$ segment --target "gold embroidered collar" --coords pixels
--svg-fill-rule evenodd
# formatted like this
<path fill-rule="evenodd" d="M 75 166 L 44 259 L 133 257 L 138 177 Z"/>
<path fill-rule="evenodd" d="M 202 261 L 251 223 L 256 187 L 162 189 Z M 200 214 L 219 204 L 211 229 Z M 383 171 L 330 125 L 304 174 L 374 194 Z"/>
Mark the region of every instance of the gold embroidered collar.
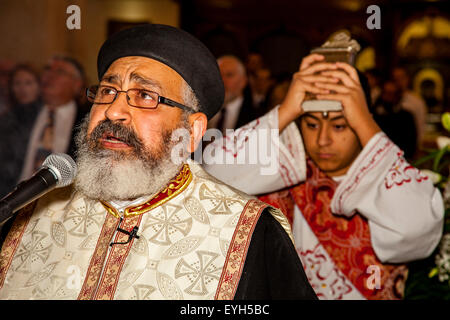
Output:
<path fill-rule="evenodd" d="M 189 184 L 192 180 L 192 173 L 190 169 L 188 164 L 184 164 L 182 168 L 176 177 L 169 181 L 167 185 L 164 190 L 155 195 L 146 202 L 142 204 L 133 207 L 129 207 L 125 209 L 123 216 L 126 217 L 139 215 L 149 211 L 161 205 L 175 197 L 183 191 L 184 191 Z M 120 218 L 119 213 L 112 206 L 105 202 L 101 201 L 101 202 L 108 212 L 118 218 Z"/>

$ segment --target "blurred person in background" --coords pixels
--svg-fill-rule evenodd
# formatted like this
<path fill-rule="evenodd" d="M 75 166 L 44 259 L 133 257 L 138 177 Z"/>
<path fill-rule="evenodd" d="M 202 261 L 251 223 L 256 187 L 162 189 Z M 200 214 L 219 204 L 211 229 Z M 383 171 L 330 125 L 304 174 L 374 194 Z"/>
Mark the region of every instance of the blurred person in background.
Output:
<path fill-rule="evenodd" d="M 28 126 L 30 122 L 35 120 L 35 117 L 42 101 L 40 92 L 39 73 L 30 66 L 25 64 L 20 64 L 11 73 L 9 85 L 9 93 L 11 105 L 11 113 L 13 113 L 20 122 L 22 126 Z"/>
<path fill-rule="evenodd" d="M 6 59 L 0 59 L 0 116 L 1 116 L 6 113 L 9 108 L 8 86 L 10 73 L 13 69 L 15 65 L 15 64 L 12 60 Z"/>
<path fill-rule="evenodd" d="M 290 85 L 291 79 L 291 75 L 289 74 L 283 73 L 276 78 L 273 85 L 270 89 L 267 94 L 266 101 L 266 111 L 269 111 L 274 108 L 281 103 L 284 99 L 288 91 Z"/>
<path fill-rule="evenodd" d="M 259 110 L 264 109 L 266 112 L 267 104 L 267 100 L 268 94 L 275 83 L 271 73 L 271 70 L 265 67 L 260 69 L 256 73 L 254 77 L 253 85 L 251 87 L 252 96 L 253 100 L 253 106 Z"/>
<path fill-rule="evenodd" d="M 442 101 L 437 95 L 436 89 L 436 84 L 433 80 L 429 79 L 426 79 L 421 82 L 420 86 L 421 96 L 423 99 L 426 105 L 429 112 L 433 112 L 438 113 L 443 112 L 442 107 Z"/>
<path fill-rule="evenodd" d="M 225 92 L 225 97 L 223 107 L 208 123 L 208 128 L 216 128 L 220 130 L 224 133 L 226 129 L 235 129 L 257 118 L 258 116 L 257 109 L 254 108 L 251 94 L 249 90 L 245 90 L 248 85 L 248 79 L 245 67 L 241 60 L 234 56 L 230 55 L 218 57 L 217 62 L 219 66 L 222 79 L 224 84 Z"/>
<path fill-rule="evenodd" d="M 370 92 L 371 104 L 374 104 L 379 97 L 381 93 L 381 77 L 380 73 L 376 68 L 367 70 L 363 73 L 366 77 L 370 88 Z"/>
<path fill-rule="evenodd" d="M 392 78 L 399 88 L 400 88 L 402 95 L 400 104 L 402 109 L 410 112 L 414 117 L 415 122 L 416 126 L 417 138 L 417 144 L 419 148 L 422 143 L 424 136 L 425 132 L 426 120 L 428 111 L 425 103 L 421 97 L 413 91 L 411 90 L 410 83 L 410 76 L 406 68 L 399 66 L 392 69 Z"/>
<path fill-rule="evenodd" d="M 401 107 L 402 92 L 395 82 L 391 80 L 384 82 L 379 98 L 375 102 L 373 108 L 373 115 L 374 119 L 380 127 L 394 143 L 398 145 L 405 153 L 405 158 L 411 160 L 414 156 L 417 150 L 417 135 L 414 117 L 411 112 L 406 110 Z"/>
<path fill-rule="evenodd" d="M 86 111 L 78 107 L 77 100 L 82 92 L 84 81 L 84 72 L 83 68 L 78 61 L 70 57 L 64 56 L 53 56 L 45 66 L 41 76 L 42 107 L 36 117 L 30 135 L 23 168 L 20 180 L 29 178 L 40 166 L 47 156 L 53 153 L 68 153 L 73 157 L 75 148 L 73 128 L 81 121 Z"/>
<path fill-rule="evenodd" d="M 256 52 L 250 52 L 247 56 L 246 60 L 246 64 L 245 64 L 249 78 L 249 81 L 252 82 L 252 78 L 256 73 L 260 69 L 264 68 L 265 63 L 263 58 L 261 54 Z"/>
<path fill-rule="evenodd" d="M 0 142 L 0 198 L 7 193 L 15 186 L 20 175 L 31 130 L 37 114 L 41 107 L 39 74 L 31 65 L 19 64 L 10 72 L 8 87 L 8 99 L 10 102 L 10 109 L 4 114 L 0 128 L 0 134 L 2 138 Z"/>
<path fill-rule="evenodd" d="M 255 52 L 250 52 L 247 56 L 246 62 L 245 66 L 246 66 L 248 81 L 248 88 L 251 92 L 253 103 L 254 108 L 267 108 L 267 97 L 270 90 L 274 84 L 274 81 L 272 73 L 265 63 L 263 56 L 259 53 Z"/>

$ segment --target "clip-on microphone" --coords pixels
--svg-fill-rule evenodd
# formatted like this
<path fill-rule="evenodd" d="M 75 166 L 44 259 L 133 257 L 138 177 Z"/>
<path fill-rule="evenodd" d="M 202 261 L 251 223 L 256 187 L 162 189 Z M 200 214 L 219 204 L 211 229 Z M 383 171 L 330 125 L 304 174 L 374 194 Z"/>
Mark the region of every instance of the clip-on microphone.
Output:
<path fill-rule="evenodd" d="M 110 246 L 112 246 L 116 244 L 128 244 L 132 239 L 133 238 L 139 239 L 139 237 L 137 234 L 138 230 L 138 226 L 132 227 L 134 228 L 130 231 L 125 230 L 119 227 L 123 219 L 124 218 L 120 218 L 119 226 L 117 227 L 117 231 L 121 232 L 128 235 L 129 237 L 127 241 L 123 242 L 114 242 L 110 243 Z"/>

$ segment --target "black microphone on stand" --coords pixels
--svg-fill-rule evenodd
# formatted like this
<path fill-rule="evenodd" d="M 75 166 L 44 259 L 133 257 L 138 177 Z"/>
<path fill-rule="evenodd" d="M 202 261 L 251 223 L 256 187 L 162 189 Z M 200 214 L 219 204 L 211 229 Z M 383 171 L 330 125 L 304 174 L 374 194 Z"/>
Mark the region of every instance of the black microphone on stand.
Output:
<path fill-rule="evenodd" d="M 72 158 L 66 154 L 60 153 L 55 153 L 47 157 L 40 168 L 31 178 L 20 183 L 15 188 L 15 189 L 0 200 L 0 225 L 14 215 L 14 213 L 45 194 L 55 188 L 63 187 L 71 184 L 75 177 L 77 170 L 76 164 Z"/>

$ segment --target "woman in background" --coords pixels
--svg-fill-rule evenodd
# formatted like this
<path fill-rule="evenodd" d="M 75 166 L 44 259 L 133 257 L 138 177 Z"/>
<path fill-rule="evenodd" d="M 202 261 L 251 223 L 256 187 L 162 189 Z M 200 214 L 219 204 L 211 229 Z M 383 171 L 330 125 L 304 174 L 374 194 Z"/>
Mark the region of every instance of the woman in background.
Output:
<path fill-rule="evenodd" d="M 0 198 L 7 194 L 16 184 L 22 168 L 29 137 L 35 119 L 42 104 L 40 96 L 40 85 L 39 74 L 29 65 L 22 64 L 15 67 L 11 72 L 9 80 L 9 100 L 11 103 L 9 111 L 2 116 L 2 122 L 0 126 Z"/>

